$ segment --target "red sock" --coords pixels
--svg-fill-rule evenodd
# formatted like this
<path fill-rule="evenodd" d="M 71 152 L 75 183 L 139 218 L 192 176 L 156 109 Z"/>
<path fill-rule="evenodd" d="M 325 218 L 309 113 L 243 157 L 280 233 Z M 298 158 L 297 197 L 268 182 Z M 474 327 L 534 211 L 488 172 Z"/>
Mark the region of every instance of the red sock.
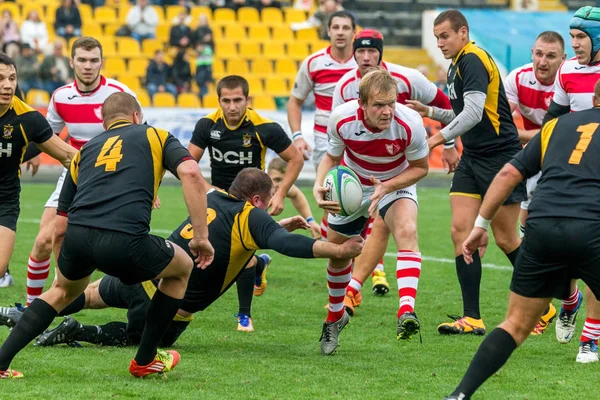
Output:
<path fill-rule="evenodd" d="M 399 306 L 398 317 L 407 312 L 414 312 L 415 301 L 417 292 L 418 282 L 421 270 L 421 253 L 408 250 L 399 250 L 397 254 L 397 264 L 396 273 L 399 297 Z"/>
<path fill-rule="evenodd" d="M 351 293 L 355 296 L 359 293 L 362 287 L 362 282 L 356 278 L 352 278 L 346 290 L 346 293 Z"/>
<path fill-rule="evenodd" d="M 325 217 L 323 217 L 321 223 L 320 228 L 321 226 L 321 235 L 322 239 L 327 240 L 327 231 L 328 225 L 327 218 Z"/>
<path fill-rule="evenodd" d="M 562 308 L 566 311 L 571 311 L 575 309 L 578 305 L 579 301 L 579 294 L 580 292 L 577 286 L 576 286 L 575 290 L 567 299 L 563 300 L 562 304 Z"/>
<path fill-rule="evenodd" d="M 326 322 L 335 322 L 342 318 L 344 311 L 344 300 L 346 289 L 351 279 L 351 266 L 350 262 L 346 267 L 340 269 L 331 267 L 330 263 L 328 263 L 327 273 L 329 298 L 329 307 Z"/>
<path fill-rule="evenodd" d="M 28 261 L 27 280 L 27 306 L 40 295 L 42 294 L 45 283 L 49 275 L 50 263 L 50 257 L 44 260 L 37 261 L 30 256 Z"/>
<path fill-rule="evenodd" d="M 580 340 L 580 342 L 594 341 L 595 344 L 598 345 L 598 340 L 600 337 L 600 320 L 590 318 L 586 318 L 584 326 Z"/>

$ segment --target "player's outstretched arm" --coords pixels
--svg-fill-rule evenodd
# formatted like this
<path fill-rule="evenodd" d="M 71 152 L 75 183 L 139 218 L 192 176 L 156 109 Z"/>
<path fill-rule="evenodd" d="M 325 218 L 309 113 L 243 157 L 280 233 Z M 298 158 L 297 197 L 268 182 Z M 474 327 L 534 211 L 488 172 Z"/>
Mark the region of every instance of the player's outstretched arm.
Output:
<path fill-rule="evenodd" d="M 71 161 L 77 152 L 77 150 L 70 145 L 64 142 L 61 138 L 56 135 L 52 135 L 48 140 L 42 143 L 37 144 L 41 151 L 42 151 L 59 161 L 66 167 L 64 168 L 69 168 Z"/>
<path fill-rule="evenodd" d="M 180 163 L 177 168 L 177 174 L 182 184 L 184 200 L 186 204 L 194 232 L 194 236 L 189 245 L 192 252 L 197 258 L 194 260 L 198 265 L 199 268 L 206 268 L 212 261 L 214 257 L 214 251 L 208 239 L 207 210 L 206 190 L 199 167 L 195 161 L 191 160 L 187 160 Z"/>

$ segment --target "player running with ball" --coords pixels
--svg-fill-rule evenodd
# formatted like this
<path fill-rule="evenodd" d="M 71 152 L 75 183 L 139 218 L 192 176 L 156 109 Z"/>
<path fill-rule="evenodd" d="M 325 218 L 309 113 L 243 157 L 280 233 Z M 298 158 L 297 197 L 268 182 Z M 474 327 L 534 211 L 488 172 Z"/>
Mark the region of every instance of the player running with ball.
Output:
<path fill-rule="evenodd" d="M 329 213 L 327 238 L 329 242 L 342 243 L 351 236 L 360 234 L 371 215 L 378 211 L 391 232 L 398 247 L 397 270 L 400 304 L 398 314 L 397 339 L 408 340 L 420 330 L 420 324 L 414 312 L 414 306 L 421 265 L 421 259 L 417 239 L 417 202 L 416 183 L 428 174 L 428 149 L 425 131 L 421 117 L 415 112 L 396 102 L 397 84 L 389 73 L 381 68 L 367 74 L 362 78 L 359 88 L 359 99 L 337 107 L 329 120 L 327 153 L 319 165 L 313 193 L 319 206 Z M 332 355 L 338 347 L 339 334 L 349 320 L 349 315 L 344 309 L 343 304 L 346 288 L 351 279 L 352 259 L 330 259 L 327 268 L 329 296 L 329 311 L 322 330 L 321 351 L 323 355 Z M 327 189 L 322 186 L 328 170 L 337 165 L 343 165 L 355 171 L 363 186 L 363 198 L 359 210 L 350 216 L 340 216 L 341 210 L 338 203 L 324 200 Z"/>

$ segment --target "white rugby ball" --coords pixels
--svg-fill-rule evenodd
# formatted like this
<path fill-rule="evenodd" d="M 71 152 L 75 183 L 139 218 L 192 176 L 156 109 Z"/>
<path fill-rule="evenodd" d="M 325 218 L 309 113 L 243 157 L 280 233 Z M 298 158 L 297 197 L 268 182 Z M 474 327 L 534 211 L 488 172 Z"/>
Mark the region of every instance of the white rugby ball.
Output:
<path fill-rule="evenodd" d="M 344 166 L 336 166 L 329 170 L 326 175 L 323 186 L 329 189 L 325 196 L 325 200 L 338 202 L 340 206 L 342 216 L 348 216 L 354 214 L 360 207 L 362 202 L 363 194 L 362 186 L 358 177 L 352 170 Z"/>

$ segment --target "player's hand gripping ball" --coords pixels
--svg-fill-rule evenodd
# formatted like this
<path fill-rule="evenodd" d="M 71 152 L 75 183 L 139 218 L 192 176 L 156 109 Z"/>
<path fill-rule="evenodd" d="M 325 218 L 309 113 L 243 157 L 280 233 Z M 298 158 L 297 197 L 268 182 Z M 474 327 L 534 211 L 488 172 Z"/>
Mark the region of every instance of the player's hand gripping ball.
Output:
<path fill-rule="evenodd" d="M 350 168 L 343 166 L 336 166 L 329 170 L 326 175 L 323 185 L 329 190 L 325 195 L 325 200 L 338 202 L 340 206 L 342 216 L 348 216 L 353 214 L 360 208 L 363 197 L 363 192 L 361 183 L 357 175 Z"/>

